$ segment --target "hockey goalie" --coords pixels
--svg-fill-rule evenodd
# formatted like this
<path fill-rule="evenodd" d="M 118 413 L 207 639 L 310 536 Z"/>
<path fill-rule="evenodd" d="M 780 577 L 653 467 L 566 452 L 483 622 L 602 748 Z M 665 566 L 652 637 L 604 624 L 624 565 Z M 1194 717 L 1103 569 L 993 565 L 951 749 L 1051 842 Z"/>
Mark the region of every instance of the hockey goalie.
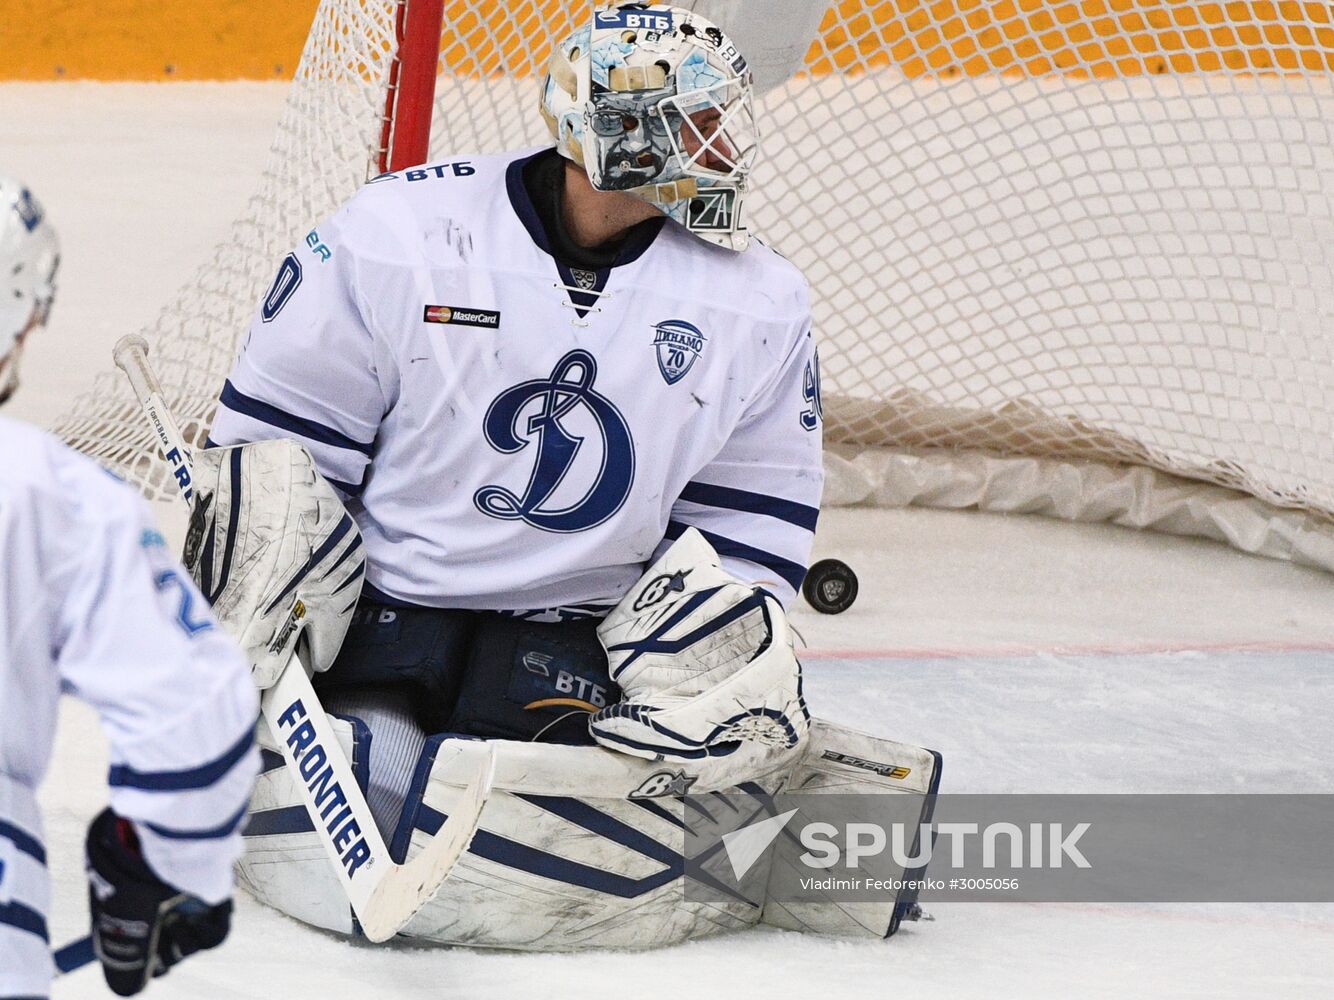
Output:
<path fill-rule="evenodd" d="M 692 903 L 684 889 L 683 852 L 691 798 L 738 789 L 761 800 L 791 788 L 914 795 L 929 807 L 940 757 L 810 719 L 786 613 L 806 570 L 822 489 L 820 378 L 805 281 L 792 265 L 747 232 L 745 202 L 758 147 L 747 61 L 718 26 L 682 8 L 636 3 L 604 8 L 557 45 L 537 96 L 554 145 L 496 156 L 463 155 L 375 178 L 282 261 L 222 392 L 208 450 L 196 457 L 195 514 L 185 556 L 203 591 L 248 652 L 257 685 L 270 685 L 283 665 L 275 650 L 297 644 L 395 862 L 419 853 L 449 815 L 480 749 L 495 755 L 495 780 L 467 854 L 402 933 L 426 941 L 525 949 L 648 946 L 765 922 L 832 934 L 891 934 L 908 903 L 772 905 L 763 897 Z M 247 826 L 242 880 L 259 899 L 311 924 L 350 934 L 358 929 L 290 768 L 270 747 Z M 907 781 L 847 762 L 913 760 Z"/>

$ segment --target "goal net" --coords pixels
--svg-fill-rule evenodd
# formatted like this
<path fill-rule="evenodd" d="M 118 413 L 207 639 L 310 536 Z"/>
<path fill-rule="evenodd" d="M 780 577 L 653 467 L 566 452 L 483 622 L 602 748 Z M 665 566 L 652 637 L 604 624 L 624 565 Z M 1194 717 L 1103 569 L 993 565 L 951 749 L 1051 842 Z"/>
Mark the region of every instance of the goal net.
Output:
<path fill-rule="evenodd" d="M 811 284 L 823 365 L 827 443 L 832 447 L 829 502 L 938 503 L 1100 518 L 1220 536 L 1247 548 L 1334 566 L 1334 10 L 1327 2 L 1208 2 L 1200 0 L 849 0 L 701 0 L 687 4 L 721 21 L 760 62 L 802 33 L 791 75 L 768 88 L 759 103 L 764 156 L 754 178 L 752 228 L 801 267 Z M 553 0 L 442 0 L 324 0 L 315 18 L 258 195 L 203 269 L 146 331 L 170 402 L 191 439 L 201 442 L 239 337 L 282 255 L 386 162 L 421 151 L 394 130 L 407 117 L 430 121 L 429 157 L 490 152 L 546 143 L 535 92 L 553 43 L 587 14 L 584 5 Z M 151 495 L 166 491 L 152 440 L 122 379 L 109 372 L 76 401 L 57 429 L 68 441 L 126 474 Z M 412 47 L 427 54 L 434 109 L 412 105 Z M 438 44 L 429 17 L 444 15 Z M 1214 512 L 1187 524 L 1206 502 Z"/>

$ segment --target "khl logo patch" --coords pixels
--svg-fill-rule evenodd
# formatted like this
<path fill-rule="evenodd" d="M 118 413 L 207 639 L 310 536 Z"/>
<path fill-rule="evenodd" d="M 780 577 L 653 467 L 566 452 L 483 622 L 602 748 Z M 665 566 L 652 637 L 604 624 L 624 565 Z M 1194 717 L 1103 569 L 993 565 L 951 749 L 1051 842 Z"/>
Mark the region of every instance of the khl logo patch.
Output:
<path fill-rule="evenodd" d="M 483 514 L 504 520 L 520 520 L 541 530 L 564 533 L 583 531 L 601 524 L 618 511 L 628 497 L 634 480 L 635 460 L 633 440 L 627 422 L 613 403 L 594 389 L 597 367 L 594 357 L 585 350 L 573 350 L 559 360 L 547 378 L 525 381 L 502 392 L 491 404 L 484 419 L 484 434 L 491 447 L 504 454 L 516 454 L 536 442 L 533 466 L 522 496 L 499 485 L 484 486 L 474 494 L 474 504 Z"/>
<path fill-rule="evenodd" d="M 687 374 L 702 351 L 706 340 L 702 332 L 692 324 L 683 320 L 669 320 L 656 324 L 654 343 L 660 370 L 668 385 L 673 385 Z"/>

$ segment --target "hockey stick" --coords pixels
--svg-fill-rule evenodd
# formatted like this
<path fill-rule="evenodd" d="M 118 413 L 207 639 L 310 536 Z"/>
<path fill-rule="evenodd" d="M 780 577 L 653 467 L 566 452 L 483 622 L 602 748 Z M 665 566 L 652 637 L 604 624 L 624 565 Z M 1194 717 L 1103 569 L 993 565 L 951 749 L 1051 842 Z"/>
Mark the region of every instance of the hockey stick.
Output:
<path fill-rule="evenodd" d="M 63 975 L 88 965 L 96 959 L 91 936 L 86 936 L 69 943 L 55 951 L 52 956 L 57 975 Z"/>
<path fill-rule="evenodd" d="M 344 887 L 363 934 L 375 943 L 392 937 L 432 898 L 470 843 L 490 792 L 494 769 L 494 755 L 488 750 L 462 797 L 439 832 L 417 856 L 403 865 L 394 864 L 351 768 L 298 656 L 293 655 L 276 682 L 261 694 L 261 713 L 303 796 L 303 804 Z M 128 378 L 187 504 L 193 495 L 191 456 L 162 396 L 161 387 L 147 359 L 148 345 L 141 336 L 126 336 L 116 344 L 112 357 Z M 324 762 L 305 776 L 301 760 L 315 760 L 317 752 Z"/>

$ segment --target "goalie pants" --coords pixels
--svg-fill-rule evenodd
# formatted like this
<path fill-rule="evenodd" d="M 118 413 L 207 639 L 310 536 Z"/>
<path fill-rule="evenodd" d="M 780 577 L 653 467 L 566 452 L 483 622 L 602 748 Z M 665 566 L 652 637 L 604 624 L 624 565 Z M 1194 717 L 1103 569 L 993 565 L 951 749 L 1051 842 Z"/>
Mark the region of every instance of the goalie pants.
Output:
<path fill-rule="evenodd" d="M 451 733 L 489 738 L 590 745 L 586 715 L 618 700 L 621 695 L 609 678 L 606 657 L 595 631 L 601 619 L 591 618 L 556 623 L 532 622 L 500 613 L 402 606 L 363 596 L 337 659 L 328 672 L 316 676 L 315 683 L 321 693 L 363 688 L 400 690 L 410 695 L 416 723 L 428 734 Z"/>

